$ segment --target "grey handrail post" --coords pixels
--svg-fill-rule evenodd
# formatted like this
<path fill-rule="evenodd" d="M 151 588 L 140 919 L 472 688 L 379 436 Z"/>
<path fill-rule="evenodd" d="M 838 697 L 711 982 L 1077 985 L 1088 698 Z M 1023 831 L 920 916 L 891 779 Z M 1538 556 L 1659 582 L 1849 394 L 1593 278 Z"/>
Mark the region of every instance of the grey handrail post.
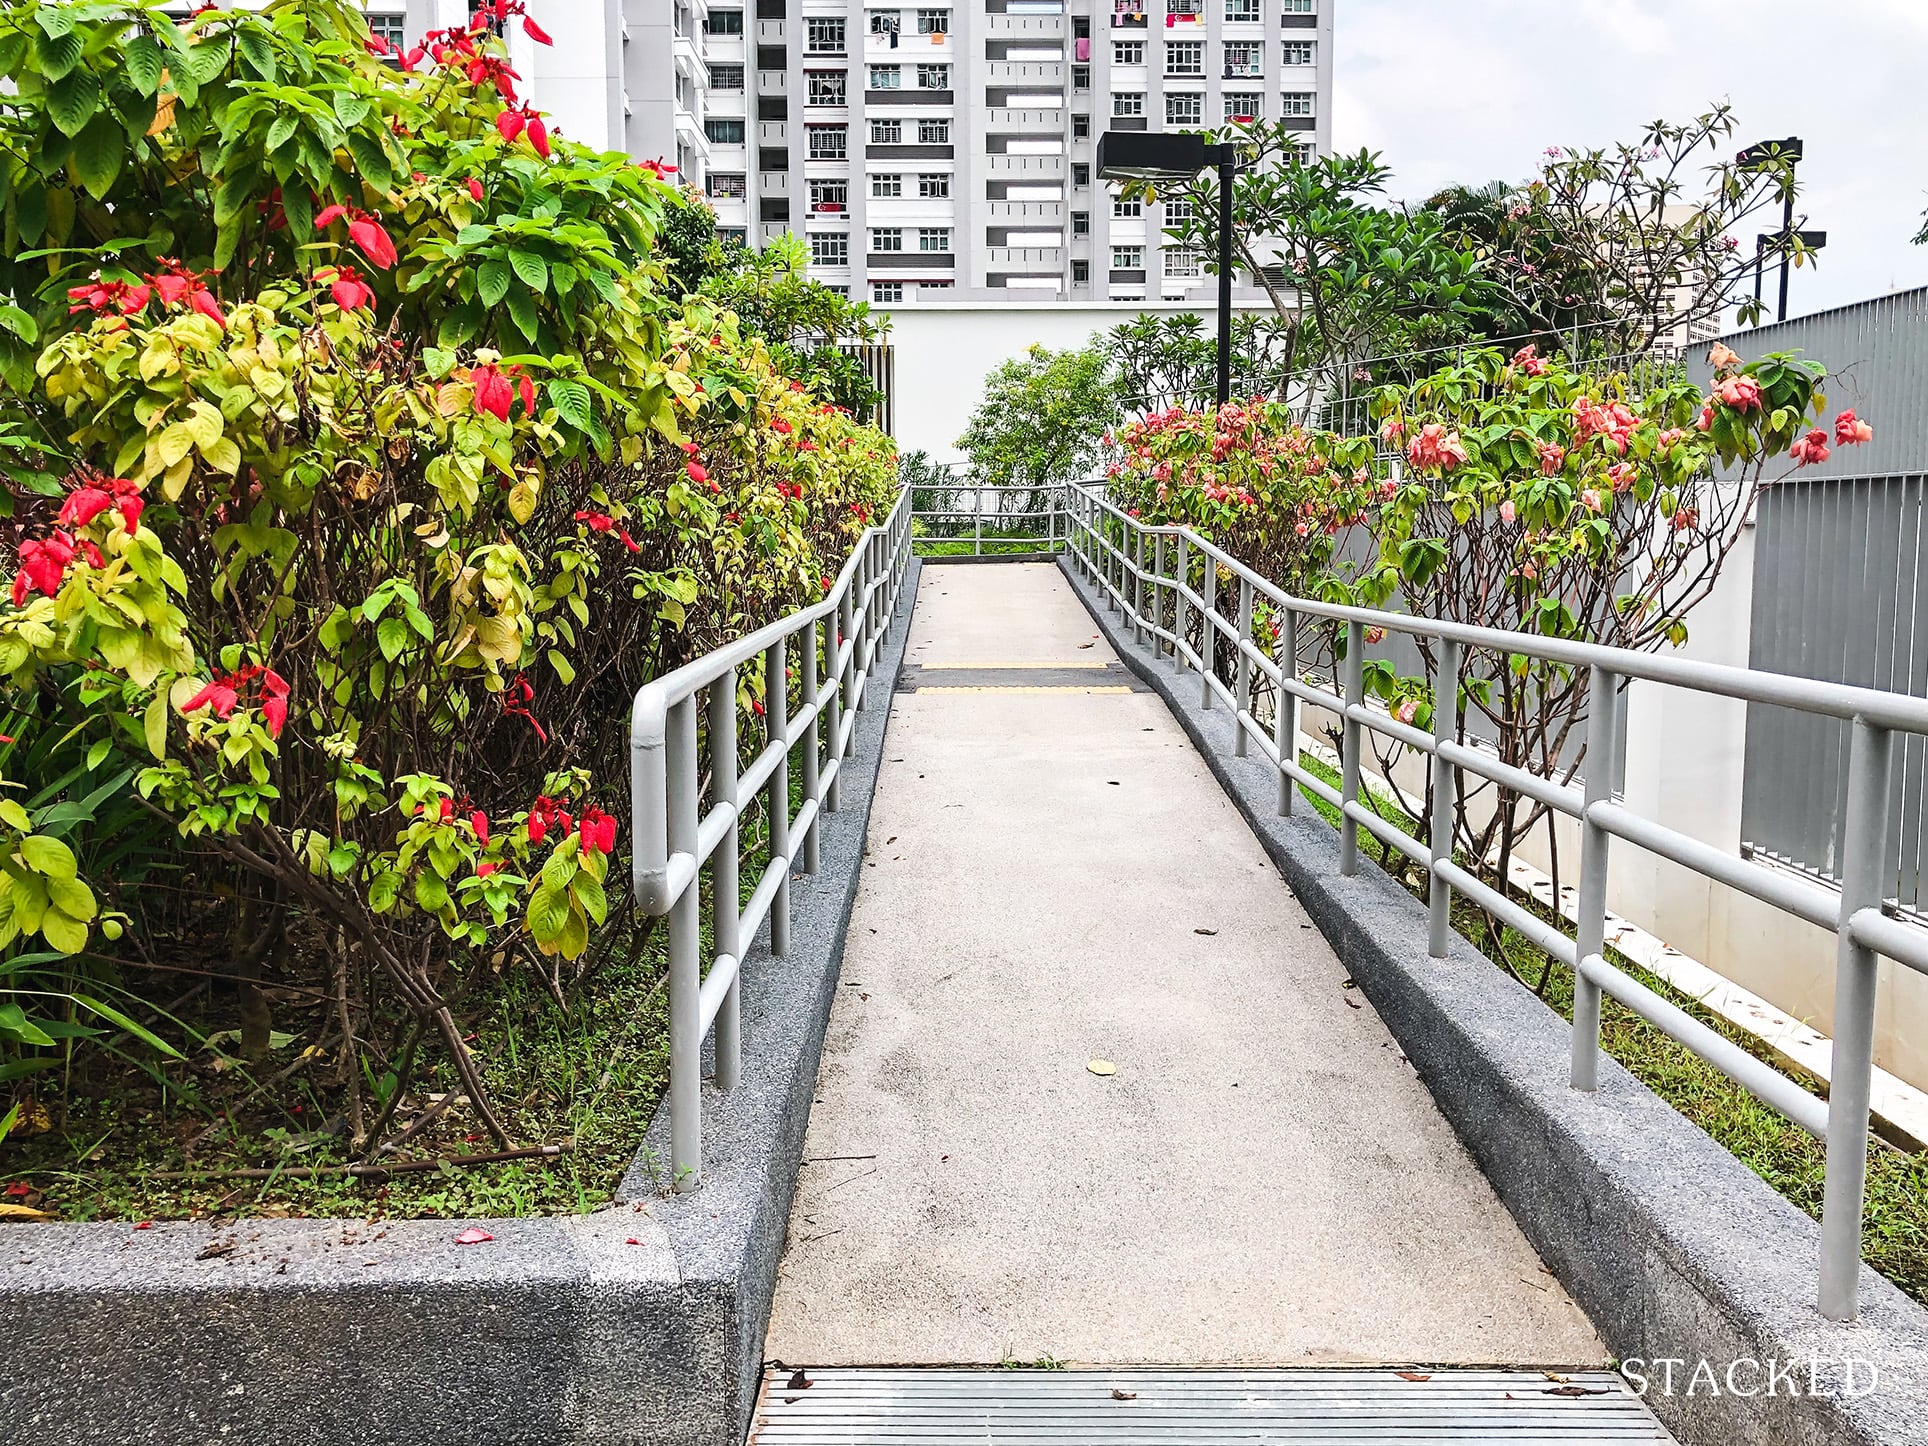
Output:
<path fill-rule="evenodd" d="M 1351 715 L 1351 708 L 1364 706 L 1363 674 L 1364 623 L 1353 621 L 1348 623 L 1347 650 L 1344 662 L 1343 698 L 1348 708 L 1343 725 L 1342 790 L 1340 872 L 1342 876 L 1352 876 L 1358 873 L 1358 824 L 1350 815 L 1349 808 L 1357 802 L 1361 780 L 1362 724 Z"/>
<path fill-rule="evenodd" d="M 1461 651 L 1459 643 L 1445 639 L 1440 647 L 1433 705 L 1433 736 L 1435 742 L 1430 850 L 1433 866 L 1429 882 L 1429 955 L 1435 958 L 1447 957 L 1451 933 L 1451 886 L 1438 870 L 1440 862 L 1452 862 L 1458 777 L 1456 768 L 1438 747 L 1456 740 Z"/>
<path fill-rule="evenodd" d="M 1249 578 L 1240 577 L 1238 639 L 1234 716 L 1234 752 L 1237 757 L 1246 757 L 1248 750 L 1248 734 L 1245 725 L 1238 721 L 1240 715 L 1249 715 L 1251 711 L 1251 664 L 1247 648 L 1252 637 L 1253 605 L 1253 588 Z"/>
<path fill-rule="evenodd" d="M 850 600 L 853 620 L 851 659 L 850 665 L 853 691 L 855 687 L 855 675 L 862 662 L 862 651 L 871 634 L 872 603 L 869 592 L 872 562 L 868 547 L 859 550 L 858 563 L 847 596 Z M 851 700 L 853 707 L 859 711 L 867 711 L 869 704 L 868 687 Z"/>
<path fill-rule="evenodd" d="M 1209 710 L 1212 705 L 1216 640 L 1214 616 L 1216 605 L 1217 560 L 1201 547 L 1202 577 L 1199 595 L 1201 602 L 1201 640 L 1199 652 L 1201 667 L 1201 710 Z"/>
<path fill-rule="evenodd" d="M 1189 586 L 1190 547 L 1185 533 L 1181 532 L 1176 537 L 1176 558 L 1175 569 L 1173 647 L 1174 672 L 1182 673 L 1186 665 L 1184 655 L 1187 601 L 1184 592 Z"/>
<path fill-rule="evenodd" d="M 712 857 L 712 933 L 715 958 L 730 957 L 738 963 L 736 972 L 715 1015 L 714 1038 L 715 1081 L 719 1089 L 733 1089 L 740 1076 L 740 984 L 741 978 L 739 856 L 740 839 L 737 744 L 737 670 L 729 667 L 710 687 L 708 702 L 713 804 L 733 810 L 731 819 Z"/>
<path fill-rule="evenodd" d="M 1141 530 L 1132 529 L 1130 533 L 1131 541 L 1130 574 L 1130 590 L 1133 634 L 1135 642 L 1144 643 L 1146 634 L 1144 614 L 1145 591 L 1143 575 L 1144 569 L 1145 535 Z"/>
<path fill-rule="evenodd" d="M 1614 762 L 1618 755 L 1619 677 L 1598 664 L 1591 669 L 1588 741 L 1584 799 L 1586 808 L 1581 821 L 1582 836 L 1575 960 L 1604 957 L 1610 834 L 1589 815 L 1593 804 L 1611 802 Z M 1570 1073 L 1571 1088 L 1590 1092 L 1597 1089 L 1601 1004 L 1601 988 L 1580 969 L 1575 970 Z"/>
<path fill-rule="evenodd" d="M 818 651 L 819 643 L 819 623 L 814 619 L 805 625 L 800 661 L 800 704 L 809 713 L 803 758 L 802 788 L 806 799 L 813 800 L 820 798 L 821 713 L 816 707 L 819 695 Z M 820 843 L 818 823 L 814 815 L 803 842 L 803 872 L 814 875 L 820 870 Z"/>
<path fill-rule="evenodd" d="M 789 755 L 787 749 L 779 756 L 768 784 L 766 808 L 770 855 L 783 860 L 783 869 L 771 915 L 770 934 L 772 954 L 781 958 L 789 954 L 792 854 L 790 835 Z M 779 637 L 764 654 L 766 744 L 783 749 L 788 730 L 786 641 Z"/>
<path fill-rule="evenodd" d="M 981 484 L 974 491 L 974 500 L 973 515 L 974 523 L 973 546 L 973 557 L 981 555 L 982 533 L 982 513 L 984 497 L 984 490 Z"/>
<path fill-rule="evenodd" d="M 1164 639 L 1159 635 L 1164 620 L 1165 606 L 1164 590 L 1162 584 L 1165 573 L 1166 551 L 1166 535 L 1161 532 L 1154 537 L 1154 564 L 1153 571 L 1156 581 L 1152 590 L 1154 627 L 1151 639 L 1152 650 L 1155 658 L 1163 654 L 1165 647 Z"/>
<path fill-rule="evenodd" d="M 847 597 L 825 621 L 825 661 L 828 672 L 828 693 L 824 709 L 826 764 L 835 766 L 840 756 L 841 717 L 844 693 L 843 668 L 839 657 L 844 639 L 848 637 Z M 832 768 L 825 794 L 824 811 L 835 812 L 840 809 L 840 768 Z"/>
<path fill-rule="evenodd" d="M 1275 708 L 1275 742 L 1279 753 L 1280 769 L 1277 811 L 1280 816 L 1291 816 L 1294 810 L 1295 785 L 1286 764 L 1297 763 L 1298 699 L 1287 684 L 1297 678 L 1297 614 L 1288 607 L 1282 611 L 1275 649 L 1280 675 Z"/>
<path fill-rule="evenodd" d="M 1881 908 L 1889 826 L 1891 733 L 1858 717 L 1853 724 L 1845 815 L 1841 832 L 1844 847 L 1827 1134 L 1819 1292 L 1819 1311 L 1831 1320 L 1852 1321 L 1857 1311 L 1879 955 L 1854 941 L 1851 920 L 1859 910 Z"/>
<path fill-rule="evenodd" d="M 695 1189 L 701 1180 L 701 1056 L 702 1048 L 699 890 L 692 879 L 670 908 L 668 991 L 670 1049 L 671 1149 L 672 1188 L 680 1193 Z M 667 791 L 666 828 L 670 858 L 682 853 L 694 857 L 698 848 L 698 766 L 695 698 L 686 696 L 669 707 L 666 723 Z"/>

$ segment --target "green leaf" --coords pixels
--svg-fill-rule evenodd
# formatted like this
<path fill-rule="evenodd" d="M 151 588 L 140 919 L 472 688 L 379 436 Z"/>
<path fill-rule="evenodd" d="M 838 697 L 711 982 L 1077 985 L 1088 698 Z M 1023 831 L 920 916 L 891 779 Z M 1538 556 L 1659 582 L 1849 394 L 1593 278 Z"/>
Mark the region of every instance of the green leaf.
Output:
<path fill-rule="evenodd" d="M 346 146 L 363 180 L 380 191 L 387 191 L 393 188 L 395 179 L 394 170 L 387 151 L 378 139 L 362 131 L 352 131 L 347 138 Z"/>
<path fill-rule="evenodd" d="M 95 114 L 78 136 L 70 160 L 70 168 L 75 179 L 97 200 L 104 199 L 120 172 L 123 162 L 126 137 L 121 127 L 109 113 L 103 111 Z"/>
<path fill-rule="evenodd" d="M 517 249 L 511 251 L 509 260 L 517 275 L 534 293 L 541 294 L 547 291 L 549 280 L 549 273 L 546 261 L 540 256 L 525 250 Z"/>
<path fill-rule="evenodd" d="M 449 906 L 449 893 L 445 882 L 439 875 L 425 870 L 417 876 L 415 883 L 415 897 L 419 906 L 429 913 L 438 913 Z"/>
<path fill-rule="evenodd" d="M 123 49 L 122 60 L 124 73 L 143 97 L 153 96 L 157 90 L 164 62 L 160 48 L 151 36 L 143 34 L 132 38 Z"/>
<path fill-rule="evenodd" d="M 185 1058 L 177 1049 L 119 1010 L 93 997 L 77 993 L 72 996 L 74 1001 L 145 1043 L 151 1048 L 171 1058 L 180 1059 Z"/>
<path fill-rule="evenodd" d="M 30 345 L 39 339 L 39 326 L 31 315 L 17 306 L 9 304 L 0 304 L 0 328 L 11 332 Z"/>
<path fill-rule="evenodd" d="M 377 638 L 382 653 L 392 663 L 407 645 L 410 632 L 406 619 L 401 616 L 389 616 L 382 619 L 377 628 Z"/>
<path fill-rule="evenodd" d="M 264 143 L 265 150 L 271 154 L 280 150 L 294 135 L 300 125 L 301 118 L 297 112 L 290 110 L 282 112 L 274 121 L 270 127 Z"/>
<path fill-rule="evenodd" d="M 447 377 L 457 362 L 457 353 L 451 350 L 431 346 L 423 349 L 422 362 L 430 378 L 439 381 Z"/>
<path fill-rule="evenodd" d="M 49 31 L 46 22 L 51 12 L 56 14 L 62 7 L 43 5 L 37 8 L 42 21 L 42 33 L 34 36 L 35 55 L 41 73 L 49 80 L 64 78 L 79 64 L 83 55 L 83 44 L 80 36 L 71 33 L 71 17 L 67 17 L 67 28 L 56 35 Z"/>
<path fill-rule="evenodd" d="M 574 683 L 576 675 L 574 667 L 560 650 L 551 648 L 547 654 L 549 663 L 561 681 L 566 685 Z"/>
<path fill-rule="evenodd" d="M 73 918 L 58 908 L 50 907 L 42 915 L 39 926 L 40 932 L 50 945 L 69 955 L 79 954 L 85 950 L 89 932 L 86 922 Z"/>
<path fill-rule="evenodd" d="M 272 46 L 255 23 L 244 23 L 235 32 L 236 45 L 241 54 L 262 79 L 273 81 L 277 74 L 276 62 Z"/>
<path fill-rule="evenodd" d="M 566 890 L 545 884 L 538 887 L 530 897 L 527 914 L 530 934 L 545 952 L 554 952 L 549 946 L 559 937 L 567 925 L 570 909 Z"/>
<path fill-rule="evenodd" d="M 32 835 L 22 840 L 21 851 L 28 865 L 40 874 L 54 877 L 73 878 L 77 870 L 77 862 L 71 849 L 64 842 L 41 835 Z"/>
<path fill-rule="evenodd" d="M 527 291 L 512 288 L 507 298 L 511 318 L 527 340 L 533 343 L 537 340 L 538 320 L 533 299 Z"/>
<path fill-rule="evenodd" d="M 99 82 L 90 71 L 75 69 L 47 88 L 47 112 L 61 132 L 70 137 L 77 135 L 98 110 L 101 93 Z"/>
<path fill-rule="evenodd" d="M 486 306 L 493 307 L 501 303 L 508 291 L 511 279 L 509 265 L 499 258 L 493 258 L 480 265 L 477 274 L 477 294 Z"/>
<path fill-rule="evenodd" d="M 167 738 L 170 708 L 167 693 L 161 692 L 151 701 L 144 713 L 143 726 L 146 745 L 155 759 L 165 760 L 167 752 Z"/>
<path fill-rule="evenodd" d="M 0 1004 L 0 1034 L 9 1035 L 22 1043 L 44 1047 L 52 1045 L 56 1042 L 28 1017 L 20 1006 L 10 1003 Z"/>

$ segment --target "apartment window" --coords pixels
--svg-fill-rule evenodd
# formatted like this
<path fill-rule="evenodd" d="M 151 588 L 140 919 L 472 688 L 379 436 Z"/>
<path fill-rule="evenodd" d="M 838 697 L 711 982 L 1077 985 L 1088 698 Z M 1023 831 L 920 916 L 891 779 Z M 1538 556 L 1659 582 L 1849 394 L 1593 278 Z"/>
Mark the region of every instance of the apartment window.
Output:
<path fill-rule="evenodd" d="M 1090 168 L 1088 163 L 1074 163 L 1071 168 L 1073 188 L 1087 188 L 1090 183 Z"/>
<path fill-rule="evenodd" d="M 901 12 L 880 10 L 869 12 L 869 32 L 874 35 L 895 35 L 900 33 L 901 23 Z"/>
<path fill-rule="evenodd" d="M 847 209 L 848 197 L 848 182 L 840 179 L 828 180 L 812 180 L 809 184 L 811 209 L 818 212 L 841 213 Z"/>
<path fill-rule="evenodd" d="M 1089 92 L 1091 84 L 1091 67 L 1087 64 L 1074 64 L 1071 68 L 1072 83 L 1074 92 Z"/>
<path fill-rule="evenodd" d="M 903 177 L 899 174 L 873 174 L 870 179 L 870 195 L 874 198 L 900 198 L 903 194 Z"/>
<path fill-rule="evenodd" d="M 918 197 L 926 199 L 948 198 L 951 194 L 951 178 L 949 174 L 939 173 L 925 173 L 918 176 Z"/>
<path fill-rule="evenodd" d="M 807 53 L 838 55 L 846 53 L 846 20 L 842 17 L 806 17 L 806 38 L 805 49 Z"/>
<path fill-rule="evenodd" d="M 727 173 L 711 172 L 707 179 L 707 192 L 713 198 L 743 199 L 746 195 L 747 175 L 740 173 Z"/>
<path fill-rule="evenodd" d="M 897 119 L 874 119 L 869 122 L 869 141 L 873 144 L 900 144 L 903 139 L 903 122 Z"/>
<path fill-rule="evenodd" d="M 712 144 L 739 146 L 745 144 L 745 123 L 743 119 L 718 118 L 712 117 L 705 120 L 705 131 L 707 138 Z"/>
<path fill-rule="evenodd" d="M 1087 114 L 1077 113 L 1072 116 L 1072 131 L 1073 139 L 1089 139 L 1090 133 L 1090 118 Z"/>
<path fill-rule="evenodd" d="M 1073 32 L 1074 38 L 1090 38 L 1091 32 L 1091 23 L 1089 17 L 1073 17 Z"/>
<path fill-rule="evenodd" d="M 384 41 L 394 50 L 405 49 L 406 16 L 401 13 L 371 13 L 364 16 L 371 35 Z"/>
<path fill-rule="evenodd" d="M 1145 112 L 1145 94 L 1141 92 L 1119 92 L 1112 96 L 1112 113 L 1114 117 L 1128 117 L 1143 116 Z"/>
<path fill-rule="evenodd" d="M 745 87 L 745 67 L 740 64 L 712 64 L 709 68 L 709 86 L 712 91 L 727 92 L 743 91 Z"/>
<path fill-rule="evenodd" d="M 809 125 L 805 127 L 807 138 L 807 158 L 814 160 L 840 161 L 847 159 L 847 127 L 843 125 Z"/>
<path fill-rule="evenodd" d="M 725 244 L 744 245 L 747 241 L 747 229 L 742 227 L 724 227 L 718 229 L 718 236 Z"/>
<path fill-rule="evenodd" d="M 934 90 L 946 90 L 950 89 L 951 67 L 947 64 L 918 64 L 917 69 L 917 84 L 919 89 Z"/>
<path fill-rule="evenodd" d="M 1314 107 L 1315 97 L 1313 93 L 1303 92 L 1285 92 L 1281 98 L 1281 114 L 1285 117 L 1311 117 L 1315 114 Z"/>
<path fill-rule="evenodd" d="M 1112 247 L 1112 268 L 1116 270 L 1142 270 L 1144 266 L 1144 248 L 1138 246 Z"/>
<path fill-rule="evenodd" d="M 1115 65 L 1131 66 L 1142 65 L 1145 59 L 1145 42 L 1141 40 L 1115 41 L 1113 45 L 1113 61 Z"/>
<path fill-rule="evenodd" d="M 1258 23 L 1261 19 L 1259 0 L 1225 0 L 1224 19 L 1230 23 Z"/>
<path fill-rule="evenodd" d="M 919 119 L 917 132 L 919 144 L 949 144 L 951 140 L 951 123 L 949 119 Z"/>
<path fill-rule="evenodd" d="M 705 34 L 739 36 L 744 33 L 744 13 L 740 10 L 711 10 L 707 15 L 704 24 Z"/>
<path fill-rule="evenodd" d="M 1167 278 L 1197 278 L 1203 276 L 1203 263 L 1199 253 L 1183 248 L 1167 248 L 1163 254 L 1163 271 Z"/>
<path fill-rule="evenodd" d="M 1204 43 L 1200 41 L 1167 41 L 1165 48 L 1165 75 L 1170 76 L 1202 76 Z"/>
<path fill-rule="evenodd" d="M 1287 14 L 1316 14 L 1316 0 L 1282 0 L 1282 13 Z"/>
<path fill-rule="evenodd" d="M 897 65 L 874 65 L 869 67 L 868 84 L 869 89 L 899 89 L 902 85 L 902 67 Z"/>
<path fill-rule="evenodd" d="M 1163 204 L 1166 228 L 1176 228 L 1190 223 L 1193 217 L 1193 205 L 1190 201 L 1168 200 Z"/>
<path fill-rule="evenodd" d="M 1264 97 L 1262 92 L 1228 92 L 1224 94 L 1223 120 L 1228 123 L 1249 121 L 1262 118 Z"/>
<path fill-rule="evenodd" d="M 950 11 L 942 9 L 918 9 L 917 14 L 917 33 L 922 35 L 939 34 L 948 34 L 950 30 Z"/>
<path fill-rule="evenodd" d="M 1224 74 L 1228 77 L 1254 77 L 1263 75 L 1263 47 L 1261 42 L 1228 41 L 1225 46 L 1225 61 Z"/>
<path fill-rule="evenodd" d="M 870 248 L 873 253 L 892 252 L 902 252 L 904 248 L 904 234 L 902 228 L 872 228 L 870 232 Z"/>
<path fill-rule="evenodd" d="M 944 253 L 951 251 L 952 230 L 947 227 L 924 227 L 918 229 L 918 248 L 921 252 Z"/>
<path fill-rule="evenodd" d="M 1075 260 L 1071 263 L 1072 279 L 1074 284 L 1088 284 L 1090 279 L 1089 270 L 1089 262 L 1085 260 Z"/>
<path fill-rule="evenodd" d="M 842 71 L 808 71 L 806 76 L 808 104 L 818 106 L 839 106 L 848 104 L 846 86 L 846 73 Z"/>
<path fill-rule="evenodd" d="M 849 265 L 849 240 L 847 235 L 839 233 L 811 233 L 808 238 L 810 247 L 812 264 L 821 267 L 840 267 Z"/>
<path fill-rule="evenodd" d="M 1165 121 L 1167 126 L 1178 126 L 1197 127 L 1203 124 L 1203 96 L 1197 93 L 1182 94 L 1168 94 L 1165 99 Z"/>
<path fill-rule="evenodd" d="M 949 280 L 939 280 L 919 283 L 919 292 L 936 292 L 951 289 L 954 283 Z"/>
<path fill-rule="evenodd" d="M 1299 143 L 1289 148 L 1288 153 L 1290 160 L 1294 163 L 1300 165 L 1310 165 L 1315 158 L 1315 147 L 1310 143 Z"/>
<path fill-rule="evenodd" d="M 1136 200 L 1113 199 L 1112 208 L 1112 219 L 1137 219 L 1142 217 L 1143 212 L 1142 201 Z"/>
<path fill-rule="evenodd" d="M 1072 212 L 1072 232 L 1074 236 L 1087 236 L 1090 232 L 1090 213 L 1086 211 Z"/>
<path fill-rule="evenodd" d="M 904 286 L 902 282 L 882 282 L 873 284 L 871 289 L 873 302 L 882 303 L 901 303 L 904 299 Z"/>

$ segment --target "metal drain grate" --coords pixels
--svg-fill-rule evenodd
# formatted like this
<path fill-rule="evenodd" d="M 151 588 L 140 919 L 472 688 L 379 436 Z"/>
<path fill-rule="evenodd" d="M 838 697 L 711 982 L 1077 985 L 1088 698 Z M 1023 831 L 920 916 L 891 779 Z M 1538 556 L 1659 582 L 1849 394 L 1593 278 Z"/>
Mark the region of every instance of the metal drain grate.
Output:
<path fill-rule="evenodd" d="M 1218 1443 L 1343 1446 L 1451 1446 L 1455 1443 L 1513 1446 L 1622 1446 L 1626 1443 L 1672 1446 L 1672 1438 L 1617 1376 L 1609 1373 L 1482 1370 L 1397 1371 L 1391 1368 L 1311 1370 L 1138 1368 L 1050 1370 L 828 1368 L 804 1372 L 808 1388 L 792 1388 L 788 1368 L 767 1374 L 750 1435 L 751 1446 L 1028 1446 L 1214 1446 Z"/>

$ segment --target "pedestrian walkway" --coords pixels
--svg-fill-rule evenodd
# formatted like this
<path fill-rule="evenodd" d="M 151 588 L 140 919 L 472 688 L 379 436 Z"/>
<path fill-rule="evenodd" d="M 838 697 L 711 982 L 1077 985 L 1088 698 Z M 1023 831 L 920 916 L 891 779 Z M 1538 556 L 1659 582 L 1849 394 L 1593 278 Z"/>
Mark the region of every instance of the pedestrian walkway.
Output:
<path fill-rule="evenodd" d="M 1602 1342 L 1529 1245 L 1163 704 L 1128 675 L 1051 565 L 926 566 L 870 819 L 869 846 L 823 1058 L 765 1355 L 789 1368 L 1020 1363 L 1325 1366 L 1395 1363 L 1580 1368 L 1605 1364 Z"/>

